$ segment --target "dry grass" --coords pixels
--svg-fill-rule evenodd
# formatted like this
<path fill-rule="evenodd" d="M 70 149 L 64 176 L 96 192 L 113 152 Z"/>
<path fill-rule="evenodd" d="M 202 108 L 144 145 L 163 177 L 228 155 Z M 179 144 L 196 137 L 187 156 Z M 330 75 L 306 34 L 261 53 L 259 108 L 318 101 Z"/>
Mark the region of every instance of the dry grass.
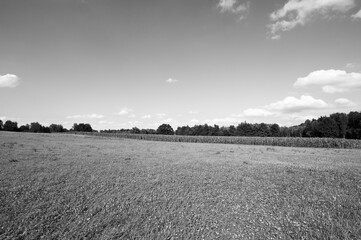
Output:
<path fill-rule="evenodd" d="M 361 150 L 339 149 L 287 148 L 277 147 L 142 141 L 126 139 L 58 134 L 40 134 L 0 132 L 0 239 L 188 239 L 361 239 Z"/>

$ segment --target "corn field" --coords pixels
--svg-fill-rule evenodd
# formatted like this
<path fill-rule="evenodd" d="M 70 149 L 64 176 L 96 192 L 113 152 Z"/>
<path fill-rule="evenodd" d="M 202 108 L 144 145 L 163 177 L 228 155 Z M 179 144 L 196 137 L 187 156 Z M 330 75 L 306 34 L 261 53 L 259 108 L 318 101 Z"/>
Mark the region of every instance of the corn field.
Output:
<path fill-rule="evenodd" d="M 283 137 L 251 137 L 229 136 L 193 136 L 171 135 L 138 134 L 122 133 L 98 133 L 94 132 L 90 133 L 83 132 L 79 132 L 75 134 L 89 135 L 107 137 L 113 137 L 133 139 L 155 141 L 180 142 L 205 143 L 233 144 L 250 145 L 284 146 L 285 147 L 299 147 L 322 148 L 336 148 L 357 149 L 361 149 L 361 140 L 348 139 L 332 138 L 305 138 Z"/>

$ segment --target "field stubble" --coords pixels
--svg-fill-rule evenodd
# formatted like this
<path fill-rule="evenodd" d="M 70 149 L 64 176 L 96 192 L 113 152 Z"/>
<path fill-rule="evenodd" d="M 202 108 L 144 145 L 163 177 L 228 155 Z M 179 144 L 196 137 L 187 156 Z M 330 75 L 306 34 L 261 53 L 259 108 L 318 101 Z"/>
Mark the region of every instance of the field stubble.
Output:
<path fill-rule="evenodd" d="M 361 239 L 361 167 L 360 150 L 342 149 L 289 148 L 281 147 L 141 141 L 136 140 L 75 135 L 18 133 L 0 132 L 0 239 L 135 239 L 343 239 Z"/>

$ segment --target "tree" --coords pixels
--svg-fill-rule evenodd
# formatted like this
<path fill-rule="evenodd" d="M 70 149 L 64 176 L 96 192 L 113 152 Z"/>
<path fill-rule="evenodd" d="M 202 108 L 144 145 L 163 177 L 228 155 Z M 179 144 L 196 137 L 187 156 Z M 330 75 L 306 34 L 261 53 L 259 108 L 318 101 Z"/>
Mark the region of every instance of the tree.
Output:
<path fill-rule="evenodd" d="M 235 126 L 233 125 L 231 125 L 228 130 L 231 137 L 232 136 L 236 136 L 236 131 L 237 131 Z"/>
<path fill-rule="evenodd" d="M 273 124 L 270 126 L 270 130 L 271 136 L 276 137 L 278 137 L 280 134 L 280 128 L 278 124 Z"/>
<path fill-rule="evenodd" d="M 3 126 L 3 129 L 6 131 L 18 131 L 18 124 L 17 122 L 13 122 L 9 120 L 7 120 Z"/>
<path fill-rule="evenodd" d="M 318 137 L 322 137 L 335 138 L 339 136 L 339 129 L 337 124 L 335 120 L 329 117 L 320 117 L 317 121 L 316 134 L 317 132 Z"/>
<path fill-rule="evenodd" d="M 139 128 L 135 127 L 133 127 L 131 131 L 131 133 L 136 134 L 140 134 L 141 132 L 141 130 Z"/>
<path fill-rule="evenodd" d="M 80 124 L 74 123 L 72 129 L 72 131 L 85 132 L 92 132 L 93 130 L 90 124 L 89 123 L 83 124 L 85 123 L 78 123 Z"/>
<path fill-rule="evenodd" d="M 335 114 L 331 114 L 330 117 L 332 119 L 335 121 L 338 127 L 339 131 L 339 136 L 337 137 L 344 138 L 345 138 L 346 134 L 347 127 L 348 121 L 348 116 L 344 113 L 333 113 Z"/>
<path fill-rule="evenodd" d="M 19 131 L 22 132 L 27 132 L 31 129 L 30 128 L 29 124 L 24 125 L 20 126 Z"/>
<path fill-rule="evenodd" d="M 158 133 L 156 134 L 169 135 L 174 135 L 174 131 L 172 127 L 168 124 L 163 124 L 159 126 L 156 132 Z"/>
<path fill-rule="evenodd" d="M 346 135 L 347 138 L 357 139 L 361 139 L 361 112 L 351 112 L 347 115 L 348 117 L 348 129 Z"/>
<path fill-rule="evenodd" d="M 59 124 L 51 124 L 49 127 L 51 132 L 65 132 L 65 130 L 63 126 Z"/>
<path fill-rule="evenodd" d="M 0 118 L 0 130 L 4 129 L 3 128 L 3 122 Z"/>
<path fill-rule="evenodd" d="M 38 133 L 43 132 L 42 130 L 43 126 L 39 123 L 38 122 L 34 122 L 30 124 L 30 132 Z"/>
<path fill-rule="evenodd" d="M 254 134 L 254 126 L 252 124 L 245 122 L 243 122 L 237 126 L 236 130 L 236 134 L 239 136 L 254 136 L 255 132 Z"/>

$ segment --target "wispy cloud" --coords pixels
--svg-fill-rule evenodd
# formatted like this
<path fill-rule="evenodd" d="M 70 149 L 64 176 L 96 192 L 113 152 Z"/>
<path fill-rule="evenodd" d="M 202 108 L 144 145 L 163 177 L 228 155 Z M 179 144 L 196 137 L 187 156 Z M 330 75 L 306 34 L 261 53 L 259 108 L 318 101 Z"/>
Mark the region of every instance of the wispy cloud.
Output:
<path fill-rule="evenodd" d="M 357 104 L 353 102 L 348 99 L 344 98 L 339 98 L 335 100 L 335 102 L 338 106 L 345 107 L 353 107 L 357 106 Z"/>
<path fill-rule="evenodd" d="M 102 120 L 98 122 L 99 124 L 110 125 L 114 124 L 116 122 L 104 120 Z"/>
<path fill-rule="evenodd" d="M 218 8 L 219 8 L 221 12 L 229 12 L 234 13 L 240 15 L 240 20 L 241 20 L 247 17 L 248 13 L 249 13 L 250 3 L 249 1 L 245 3 L 240 3 L 240 1 L 238 0 L 219 0 L 218 4 Z"/>
<path fill-rule="evenodd" d="M 133 112 L 133 110 L 129 108 L 123 108 L 117 113 L 116 114 L 121 116 L 128 115 L 132 112 Z"/>
<path fill-rule="evenodd" d="M 325 17 L 329 17 L 337 13 L 344 13 L 351 9 L 355 6 L 354 0 L 288 0 L 286 4 L 280 9 L 272 13 L 270 16 L 272 23 L 268 25 L 270 33 L 272 39 L 280 39 L 280 32 L 288 31 L 298 26 L 302 26 L 311 20 L 314 16 L 319 15 Z"/>
<path fill-rule="evenodd" d="M 100 119 L 104 117 L 103 115 L 95 114 L 86 114 L 84 115 L 71 115 L 66 117 L 66 118 L 71 119 Z"/>
<path fill-rule="evenodd" d="M 0 75 L 0 87 L 8 87 L 13 88 L 18 86 L 19 84 L 19 77 L 13 74 L 6 74 L 4 75 Z"/>
<path fill-rule="evenodd" d="M 177 79 L 170 78 L 166 80 L 166 82 L 171 84 L 179 82 Z"/>
<path fill-rule="evenodd" d="M 236 118 L 230 117 L 226 117 L 224 118 L 220 118 L 208 119 L 204 122 L 207 122 L 209 124 L 214 124 L 224 126 L 238 123 L 239 122 Z"/>
<path fill-rule="evenodd" d="M 145 115 L 140 118 L 146 119 L 148 119 L 152 118 L 152 116 L 148 114 L 149 115 Z"/>
<path fill-rule="evenodd" d="M 351 16 L 353 19 L 357 19 L 360 20 L 361 18 L 361 8 L 358 12 Z"/>
<path fill-rule="evenodd" d="M 350 91 L 361 90 L 361 73 L 357 73 L 353 72 L 349 73 L 343 70 L 337 70 L 331 69 L 329 70 L 320 70 L 312 72 L 306 77 L 298 78 L 294 85 L 296 87 L 321 86 L 323 91 L 327 93 L 347 92 Z"/>
<path fill-rule="evenodd" d="M 157 113 L 156 116 L 158 118 L 163 118 L 167 115 L 164 113 Z"/>
<path fill-rule="evenodd" d="M 273 115 L 273 113 L 265 109 L 259 108 L 250 108 L 248 109 L 243 112 L 244 116 L 253 117 L 264 117 L 268 116 Z"/>
<path fill-rule="evenodd" d="M 189 114 L 198 114 L 200 112 L 196 111 L 189 111 Z"/>

